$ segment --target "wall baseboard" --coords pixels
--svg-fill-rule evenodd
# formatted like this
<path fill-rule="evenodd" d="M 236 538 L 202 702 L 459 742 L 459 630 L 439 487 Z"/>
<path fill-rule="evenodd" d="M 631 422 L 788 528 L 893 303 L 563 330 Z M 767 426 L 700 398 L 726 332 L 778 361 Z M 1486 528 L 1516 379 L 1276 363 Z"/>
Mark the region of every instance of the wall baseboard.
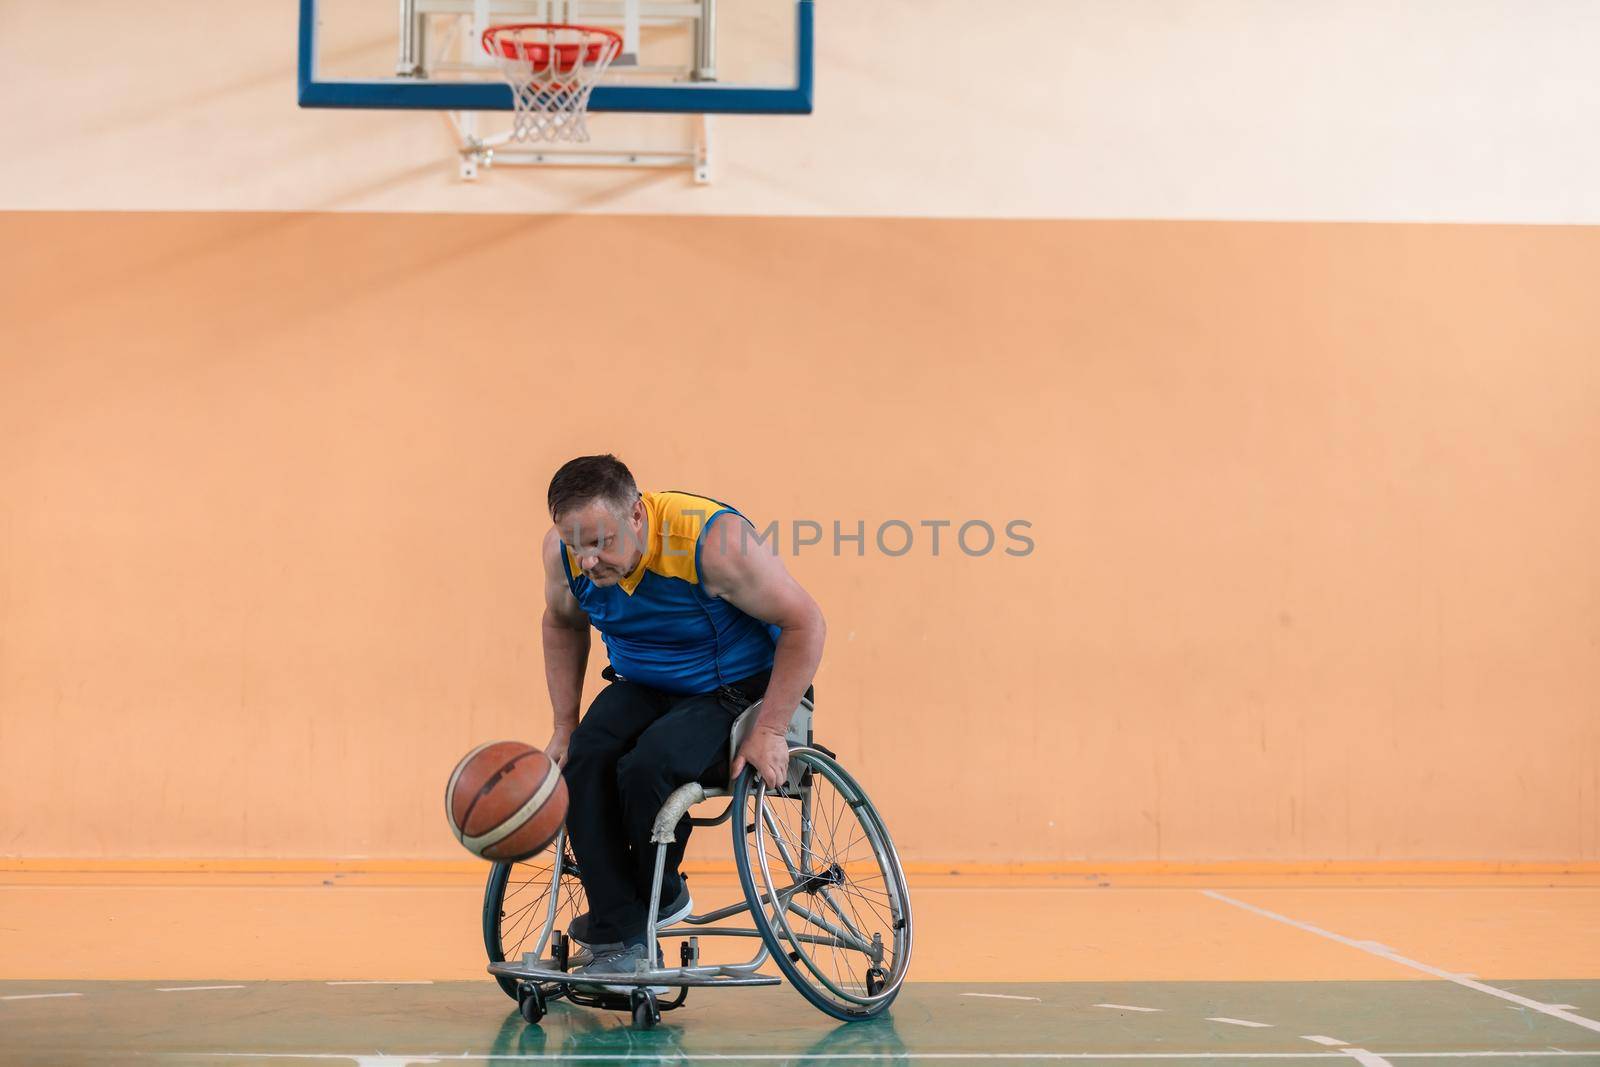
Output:
<path fill-rule="evenodd" d="M 1421 860 L 1185 861 L 1122 860 L 995 863 L 959 861 L 906 863 L 907 874 L 920 886 L 1137 887 L 1286 884 L 1339 886 L 1524 885 L 1579 886 L 1600 885 L 1600 861 Z M 0 880 L 15 883 L 115 884 L 119 882 L 240 882 L 354 884 L 473 884 L 481 881 L 487 869 L 482 861 L 380 858 L 177 858 L 0 857 Z M 734 880 L 732 861 L 686 860 L 682 869 L 711 881 Z"/>

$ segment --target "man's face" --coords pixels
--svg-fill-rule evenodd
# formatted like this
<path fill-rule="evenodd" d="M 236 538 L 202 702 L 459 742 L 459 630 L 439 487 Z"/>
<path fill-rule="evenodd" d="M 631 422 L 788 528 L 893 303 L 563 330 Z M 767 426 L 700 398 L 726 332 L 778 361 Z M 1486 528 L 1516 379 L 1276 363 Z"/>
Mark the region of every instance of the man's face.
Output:
<path fill-rule="evenodd" d="M 586 577 L 597 586 L 614 585 L 633 571 L 642 557 L 645 543 L 645 510 L 642 500 L 636 500 L 619 515 L 609 502 L 597 500 L 564 511 L 557 522 L 559 534 Z"/>

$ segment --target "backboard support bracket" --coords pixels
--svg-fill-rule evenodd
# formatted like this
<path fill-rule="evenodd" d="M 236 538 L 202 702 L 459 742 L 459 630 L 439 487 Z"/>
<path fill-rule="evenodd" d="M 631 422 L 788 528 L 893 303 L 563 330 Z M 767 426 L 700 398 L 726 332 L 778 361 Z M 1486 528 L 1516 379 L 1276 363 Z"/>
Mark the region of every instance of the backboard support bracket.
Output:
<path fill-rule="evenodd" d="M 475 181 L 485 169 L 504 166 L 664 169 L 690 169 L 695 184 L 710 184 L 712 176 L 712 117 L 702 113 L 694 115 L 692 122 L 692 144 L 680 151 L 533 147 L 516 143 L 507 133 L 484 139 L 476 135 L 477 115 L 471 112 L 448 112 L 448 117 L 460 143 L 459 175 L 462 180 Z"/>

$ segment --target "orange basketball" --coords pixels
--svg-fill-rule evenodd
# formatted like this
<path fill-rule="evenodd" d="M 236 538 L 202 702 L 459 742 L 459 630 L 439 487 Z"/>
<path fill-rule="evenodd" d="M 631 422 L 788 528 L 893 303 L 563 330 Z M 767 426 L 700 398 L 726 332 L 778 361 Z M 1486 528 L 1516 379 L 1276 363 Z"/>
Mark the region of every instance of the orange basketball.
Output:
<path fill-rule="evenodd" d="M 568 806 L 568 793 L 559 768 L 537 747 L 512 740 L 482 744 L 464 756 L 451 774 L 446 793 L 446 813 L 454 834 L 468 850 L 484 859 L 500 862 L 525 860 L 549 846 L 563 826 Z"/>

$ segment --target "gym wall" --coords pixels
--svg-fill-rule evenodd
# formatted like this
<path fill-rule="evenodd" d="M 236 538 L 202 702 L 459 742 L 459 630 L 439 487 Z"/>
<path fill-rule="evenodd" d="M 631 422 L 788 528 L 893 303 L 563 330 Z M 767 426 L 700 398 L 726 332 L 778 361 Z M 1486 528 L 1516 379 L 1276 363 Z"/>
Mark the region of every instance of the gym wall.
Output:
<path fill-rule="evenodd" d="M 676 175 L 495 172 L 475 186 L 457 184 L 437 116 L 298 112 L 292 100 L 292 11 L 256 2 L 165 5 L 128 24 L 138 57 L 5 106 L 15 152 L 0 168 L 0 732 L 0 856 L 465 858 L 442 819 L 443 781 L 457 757 L 482 739 L 547 737 L 537 556 L 548 476 L 571 455 L 615 450 L 647 486 L 707 492 L 780 529 L 786 562 L 824 606 L 830 637 L 818 684 L 818 736 L 860 773 L 910 860 L 928 864 L 1360 860 L 1573 861 L 1600 859 L 1600 305 L 1600 155 L 1582 5 L 1461 4 L 1443 27 L 1428 4 L 1310 13 L 1264 4 L 1019 3 L 1013 24 L 1066 42 L 1054 91 L 1020 101 L 1036 65 L 969 96 L 928 80 L 927 49 L 970 29 L 970 4 L 825 5 L 816 117 L 723 122 L 724 169 L 709 189 Z M 56 78 L 59 12 L 0 6 L 0 78 Z M 969 556 L 953 536 L 970 519 L 996 528 L 995 548 Z M 890 519 L 913 527 L 911 550 L 891 556 L 874 535 Z M 793 551 L 794 521 L 818 522 L 822 543 Z M 204 47 L 224 28 L 242 39 L 225 61 Z M 1023 521 L 1032 551 L 1008 556 L 1010 521 Z"/>

